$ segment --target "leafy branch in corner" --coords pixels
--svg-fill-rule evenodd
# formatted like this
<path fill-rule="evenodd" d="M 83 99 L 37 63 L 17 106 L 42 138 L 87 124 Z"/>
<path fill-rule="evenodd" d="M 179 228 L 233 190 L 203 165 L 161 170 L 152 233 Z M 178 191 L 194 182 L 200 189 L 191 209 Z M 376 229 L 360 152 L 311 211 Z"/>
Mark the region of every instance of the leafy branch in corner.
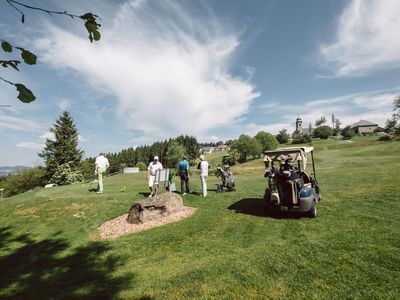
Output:
<path fill-rule="evenodd" d="M 65 11 L 55 11 L 29 5 L 13 0 L 5 0 L 9 5 L 21 14 L 21 22 L 25 23 L 25 15 L 22 9 L 27 9 L 41 11 L 49 14 L 50 15 L 65 15 L 74 19 L 76 18 L 81 19 L 84 23 L 84 25 L 89 34 L 88 38 L 91 42 L 100 40 L 101 36 L 99 29 L 101 25 L 98 22 L 99 16 L 89 12 L 79 16 L 79 15 L 72 14 Z M 28 50 L 21 47 L 14 46 L 0 38 L 2 50 L 7 53 L 11 53 L 15 49 L 19 50 L 24 63 L 31 65 L 36 64 L 37 56 Z M 0 80 L 15 86 L 19 92 L 18 99 L 25 103 L 33 102 L 36 98 L 32 92 L 32 91 L 22 84 L 18 83 L 14 83 L 1 77 Z M 19 71 L 18 65 L 22 62 L 16 59 L 8 60 L 4 60 L 0 59 L 0 65 L 4 68 L 10 67 L 18 71 Z"/>
<path fill-rule="evenodd" d="M 36 64 L 37 56 L 31 52 L 21 47 L 17 47 L 12 45 L 5 40 L 1 40 L 1 47 L 5 53 L 11 53 L 14 48 L 20 51 L 22 59 L 26 64 L 31 65 Z M 32 91 L 22 84 L 18 83 L 14 83 L 5 79 L 0 76 L 0 79 L 7 83 L 14 85 L 19 93 L 18 99 L 25 103 L 33 102 L 36 98 L 32 92 Z M 19 60 L 0 60 L 0 65 L 5 68 L 11 67 L 19 72 L 18 65 L 22 62 Z"/>
<path fill-rule="evenodd" d="M 6 0 L 7 3 L 21 14 L 21 22 L 24 23 L 25 21 L 25 15 L 22 10 L 17 7 L 18 6 L 23 7 L 28 9 L 41 11 L 53 16 L 54 15 L 64 15 L 68 16 L 72 18 L 78 18 L 84 21 L 84 24 L 89 34 L 89 39 L 91 42 L 100 40 L 101 35 L 99 29 L 102 25 L 98 22 L 99 16 L 89 12 L 79 16 L 79 15 L 72 14 L 65 11 L 55 11 L 42 8 L 28 5 L 14 0 Z"/>

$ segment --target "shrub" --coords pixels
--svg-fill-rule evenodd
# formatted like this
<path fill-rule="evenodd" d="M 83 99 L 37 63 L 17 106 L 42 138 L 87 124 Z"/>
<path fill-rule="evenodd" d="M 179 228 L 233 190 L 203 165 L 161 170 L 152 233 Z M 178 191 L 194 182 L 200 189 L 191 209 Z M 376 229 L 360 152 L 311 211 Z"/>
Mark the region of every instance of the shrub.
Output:
<path fill-rule="evenodd" d="M 79 169 L 83 176 L 86 180 L 92 179 L 94 178 L 94 174 L 95 166 L 94 161 L 91 161 L 87 160 L 80 163 Z"/>
<path fill-rule="evenodd" d="M 338 136 L 339 135 L 341 131 L 340 128 L 336 128 L 334 129 L 333 130 L 333 136 Z"/>
<path fill-rule="evenodd" d="M 331 127 L 324 125 L 325 126 L 320 126 L 314 129 L 314 130 L 313 134 L 315 138 L 327 139 L 328 137 L 333 135 L 333 131 Z"/>
<path fill-rule="evenodd" d="M 312 136 L 308 134 L 304 134 L 303 137 L 303 138 L 305 141 L 305 143 L 311 143 L 312 141 Z"/>
<path fill-rule="evenodd" d="M 138 162 L 136 165 L 136 167 L 138 167 L 140 171 L 144 171 L 148 169 L 147 168 L 146 164 L 142 162 Z"/>
<path fill-rule="evenodd" d="M 350 139 L 355 136 L 355 132 L 354 131 L 350 126 L 345 126 L 347 127 L 343 128 L 341 132 L 342 138 L 343 139 L 345 140 Z"/>
<path fill-rule="evenodd" d="M 378 141 L 391 141 L 394 139 L 389 135 L 383 135 L 385 136 L 380 136 L 378 139 Z"/>
<path fill-rule="evenodd" d="M 4 196 L 8 197 L 22 193 L 32 189 L 36 187 L 43 186 L 45 183 L 44 174 L 45 176 L 45 170 L 40 167 L 35 168 L 31 168 L 26 170 L 21 173 L 15 174 L 11 174 L 2 179 L 0 183 L 0 188 L 4 188 Z"/>
<path fill-rule="evenodd" d="M 301 144 L 310 143 L 312 141 L 312 137 L 310 135 L 306 134 L 303 135 L 303 134 L 296 132 L 293 135 L 292 144 Z"/>
<path fill-rule="evenodd" d="M 83 180 L 83 176 L 81 171 L 76 168 L 72 166 L 72 162 L 68 162 L 58 166 L 55 172 L 52 177 L 51 176 L 50 182 L 59 185 L 63 185 L 72 184 L 77 182 L 81 182 Z"/>

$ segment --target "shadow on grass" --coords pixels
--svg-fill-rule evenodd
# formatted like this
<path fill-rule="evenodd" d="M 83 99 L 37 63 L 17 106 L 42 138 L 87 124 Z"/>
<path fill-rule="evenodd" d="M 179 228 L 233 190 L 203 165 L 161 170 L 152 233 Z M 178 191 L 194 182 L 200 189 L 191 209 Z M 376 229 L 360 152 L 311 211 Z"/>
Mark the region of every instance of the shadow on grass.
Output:
<path fill-rule="evenodd" d="M 261 198 L 244 198 L 234 203 L 227 208 L 233 210 L 237 213 L 245 214 L 262 217 L 267 217 L 279 219 L 289 218 L 292 219 L 297 219 L 302 217 L 302 215 L 294 213 L 277 211 L 267 211 L 265 208 L 265 201 Z"/>
<path fill-rule="evenodd" d="M 108 247 L 105 243 L 97 242 L 92 242 L 85 246 L 72 249 L 65 240 L 57 237 L 37 241 L 24 234 L 16 236 L 12 234 L 12 228 L 4 227 L 0 229 L 0 268 L 1 272 L 0 281 L 0 299 L 110 299 L 117 298 L 117 294 L 131 283 L 132 275 L 114 276 L 113 272 L 122 264 L 121 258 L 107 253 Z"/>

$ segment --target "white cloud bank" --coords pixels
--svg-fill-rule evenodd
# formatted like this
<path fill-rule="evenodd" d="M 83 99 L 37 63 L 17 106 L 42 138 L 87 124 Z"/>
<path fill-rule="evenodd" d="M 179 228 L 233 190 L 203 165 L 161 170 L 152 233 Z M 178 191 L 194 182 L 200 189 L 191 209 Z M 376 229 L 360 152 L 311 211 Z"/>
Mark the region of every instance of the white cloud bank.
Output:
<path fill-rule="evenodd" d="M 362 119 L 372 121 L 377 123 L 383 127 L 386 121 L 386 119 L 390 117 L 393 107 L 393 101 L 400 91 L 400 89 L 398 88 L 394 90 L 380 91 L 367 92 L 351 94 L 338 97 L 323 99 L 309 101 L 305 103 L 301 116 L 306 126 L 310 122 L 314 125 L 316 119 L 322 116 L 325 116 L 327 120 L 327 124 L 331 124 L 331 114 L 333 113 L 342 122 L 343 126 L 349 125 Z M 295 119 L 296 115 L 286 116 L 287 119 Z"/>
<path fill-rule="evenodd" d="M 16 147 L 20 148 L 24 148 L 33 149 L 41 150 L 43 149 L 45 145 L 43 144 L 31 142 L 20 142 L 16 144 Z"/>
<path fill-rule="evenodd" d="M 396 87 L 391 89 L 356 93 L 336 97 L 310 100 L 302 102 L 297 105 L 290 104 L 282 105 L 277 102 L 271 102 L 267 104 L 260 104 L 259 109 L 265 110 L 265 114 L 277 114 L 282 115 L 279 123 L 271 124 L 249 124 L 243 128 L 250 134 L 255 134 L 258 130 L 263 130 L 275 133 L 282 129 L 286 129 L 290 132 L 294 131 L 296 118 L 301 117 L 303 121 L 303 127 L 308 127 L 310 122 L 314 128 L 315 121 L 322 116 L 325 116 L 327 120 L 327 125 L 331 126 L 331 113 L 342 122 L 342 127 L 349 125 L 363 119 L 375 122 L 384 128 L 386 120 L 391 116 L 393 107 L 393 101 L 400 93 L 400 87 Z"/>
<path fill-rule="evenodd" d="M 398 0 L 352 0 L 346 7 L 338 19 L 335 39 L 330 45 L 324 45 L 319 49 L 324 66 L 332 70 L 337 77 L 348 76 L 361 76 L 378 70 L 385 69 L 400 68 L 400 41 L 399 37 L 400 19 L 400 4 Z"/>
<path fill-rule="evenodd" d="M 55 67 L 73 69 L 85 78 L 93 86 L 107 91 L 116 96 L 118 102 L 116 111 L 121 121 L 130 128 L 143 131 L 147 136 L 171 136 L 182 133 L 198 135 L 206 135 L 209 130 L 235 122 L 241 116 L 248 112 L 249 105 L 259 94 L 248 80 L 232 76 L 229 69 L 239 44 L 237 31 L 229 28 L 212 14 L 206 7 L 199 13 L 176 1 L 131 1 L 120 5 L 112 23 L 102 27 L 102 38 L 100 42 L 91 44 L 86 38 L 81 38 L 53 25 L 47 27 L 49 32 L 37 42 L 37 46 L 43 53 L 44 60 Z M 107 20 L 110 16 L 103 16 L 103 20 Z"/>
<path fill-rule="evenodd" d="M 29 120 L 25 118 L 6 115 L 0 114 L 0 132 L 2 129 L 7 130 L 11 130 L 28 132 L 32 132 L 36 131 L 40 129 L 40 125 L 39 125 L 33 121 Z"/>

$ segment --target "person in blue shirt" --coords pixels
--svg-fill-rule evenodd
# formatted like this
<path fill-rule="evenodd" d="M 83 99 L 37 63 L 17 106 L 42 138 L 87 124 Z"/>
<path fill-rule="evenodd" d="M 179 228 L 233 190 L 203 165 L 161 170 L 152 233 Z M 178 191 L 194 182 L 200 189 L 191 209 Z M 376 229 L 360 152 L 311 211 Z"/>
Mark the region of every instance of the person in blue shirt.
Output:
<path fill-rule="evenodd" d="M 191 193 L 189 183 L 189 164 L 185 155 L 182 159 L 179 163 L 179 174 L 181 181 L 181 194 L 184 195 L 188 193 L 190 194 Z M 186 193 L 184 188 L 186 185 Z"/>

